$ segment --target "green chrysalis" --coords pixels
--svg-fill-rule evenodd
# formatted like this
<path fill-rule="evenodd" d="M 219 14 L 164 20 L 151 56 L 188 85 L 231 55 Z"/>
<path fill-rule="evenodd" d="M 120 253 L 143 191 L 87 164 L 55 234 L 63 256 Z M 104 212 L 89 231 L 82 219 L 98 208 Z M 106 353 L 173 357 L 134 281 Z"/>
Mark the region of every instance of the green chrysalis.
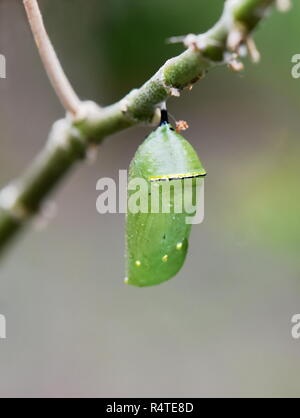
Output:
<path fill-rule="evenodd" d="M 186 223 L 187 212 L 183 209 L 179 210 L 175 208 L 176 204 L 177 193 L 182 193 L 183 187 L 189 181 L 194 194 L 196 179 L 205 175 L 206 173 L 193 147 L 178 133 L 174 131 L 168 122 L 166 110 L 162 110 L 162 123 L 155 131 L 151 133 L 139 147 L 130 165 L 128 183 L 136 179 L 142 179 L 147 182 L 146 199 L 148 206 L 147 213 L 139 212 L 133 213 L 128 206 L 126 230 L 127 234 L 127 272 L 126 283 L 137 286 L 149 286 L 159 284 L 171 278 L 181 269 L 187 253 L 191 224 Z M 171 213 L 164 213 L 162 208 L 165 195 L 163 185 L 169 185 L 168 205 Z M 128 203 L 133 195 L 133 190 L 128 190 Z M 153 201 L 154 193 L 158 198 L 159 208 Z"/>

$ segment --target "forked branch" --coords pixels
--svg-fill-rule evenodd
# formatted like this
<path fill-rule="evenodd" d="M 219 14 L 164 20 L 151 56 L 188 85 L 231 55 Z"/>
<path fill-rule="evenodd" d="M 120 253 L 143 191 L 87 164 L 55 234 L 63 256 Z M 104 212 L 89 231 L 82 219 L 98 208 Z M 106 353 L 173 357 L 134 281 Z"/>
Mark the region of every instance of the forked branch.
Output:
<path fill-rule="evenodd" d="M 225 64 L 237 71 L 243 68 L 240 58 L 241 52 L 246 49 L 255 62 L 260 58 L 251 36 L 252 31 L 267 14 L 274 1 L 284 10 L 288 6 L 287 0 L 229 0 L 225 2 L 223 14 L 217 24 L 204 34 L 198 35 L 189 35 L 180 39 L 188 49 L 182 54 L 166 62 L 153 77 L 140 88 L 132 91 L 124 99 L 103 109 L 91 102 L 80 103 L 62 69 L 45 30 L 36 0 L 24 0 L 29 20 L 45 67 L 56 92 L 67 111 L 73 115 L 72 119 L 68 116 L 54 124 L 45 148 L 29 168 L 20 178 L 3 189 L 0 193 L 0 252 L 27 223 L 30 218 L 41 211 L 44 200 L 75 163 L 84 158 L 90 146 L 100 143 L 105 137 L 128 127 L 141 123 L 151 123 L 155 118 L 159 106 L 171 96 L 179 96 L 181 90 L 190 87 L 206 74 L 207 70 L 216 65 Z"/>

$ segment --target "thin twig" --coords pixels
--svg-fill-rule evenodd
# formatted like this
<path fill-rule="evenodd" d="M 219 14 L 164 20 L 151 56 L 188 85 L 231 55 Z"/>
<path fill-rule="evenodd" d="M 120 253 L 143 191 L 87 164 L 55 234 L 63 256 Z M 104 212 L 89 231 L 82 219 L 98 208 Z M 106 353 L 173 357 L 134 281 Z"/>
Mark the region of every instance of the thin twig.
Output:
<path fill-rule="evenodd" d="M 47 33 L 44 25 L 42 16 L 38 5 L 37 0 L 23 0 L 30 26 L 44 66 L 52 85 L 64 108 L 74 117 L 79 114 L 80 105 L 80 101 L 64 72 Z"/>

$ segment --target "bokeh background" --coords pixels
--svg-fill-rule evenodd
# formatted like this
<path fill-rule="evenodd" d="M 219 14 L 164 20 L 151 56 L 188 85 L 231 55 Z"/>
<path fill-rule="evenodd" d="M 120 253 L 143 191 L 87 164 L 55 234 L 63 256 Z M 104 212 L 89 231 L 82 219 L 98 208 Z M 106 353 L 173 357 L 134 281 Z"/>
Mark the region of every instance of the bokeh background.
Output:
<path fill-rule="evenodd" d="M 175 118 L 187 120 L 191 126 L 185 135 L 197 149 L 208 172 L 205 193 L 205 222 L 193 229 L 187 263 L 175 279 L 157 287 L 141 289 L 124 286 L 124 215 L 99 215 L 96 211 L 96 182 L 101 177 L 118 177 L 118 170 L 127 168 L 136 149 L 151 128 L 138 127 L 115 135 L 102 144 L 96 164 L 79 166 L 52 197 L 58 206 L 57 216 L 45 230 L 30 229 L 16 244 L 0 264 L 0 311 L 7 319 L 7 340 L 0 340 L 0 396 L 122 396 L 300 396 L 300 341 L 291 338 L 291 316 L 300 312 L 300 199 L 299 194 L 300 128 L 300 81 L 291 77 L 291 57 L 300 51 L 299 23 L 300 3 L 294 0 L 294 8 L 287 14 L 273 13 L 260 27 L 255 37 L 263 58 L 259 66 L 246 61 L 246 70 L 241 74 L 233 73 L 223 67 L 215 69 L 190 92 L 183 93 L 180 99 L 170 99 L 169 109 Z M 66 71 L 81 97 L 108 105 L 144 82 L 170 57 L 182 51 L 181 45 L 168 45 L 165 41 L 169 36 L 206 31 L 218 18 L 225 2 L 201 0 L 40 0 L 49 32 Z M 63 112 L 46 78 L 33 42 L 20 0 L 0 0 L 0 52 L 7 57 L 7 80 L 0 80 L 0 180 L 1 186 L 20 174 L 43 145 L 53 121 L 63 116 Z"/>

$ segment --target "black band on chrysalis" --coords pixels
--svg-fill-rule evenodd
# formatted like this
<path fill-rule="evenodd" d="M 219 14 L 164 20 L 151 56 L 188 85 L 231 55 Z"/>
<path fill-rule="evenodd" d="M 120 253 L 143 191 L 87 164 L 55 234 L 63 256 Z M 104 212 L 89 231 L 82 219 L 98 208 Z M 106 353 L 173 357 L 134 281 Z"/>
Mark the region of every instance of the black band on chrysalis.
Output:
<path fill-rule="evenodd" d="M 160 126 L 164 124 L 168 124 L 169 123 L 168 114 L 167 110 L 165 109 L 161 109 L 161 115 Z"/>

